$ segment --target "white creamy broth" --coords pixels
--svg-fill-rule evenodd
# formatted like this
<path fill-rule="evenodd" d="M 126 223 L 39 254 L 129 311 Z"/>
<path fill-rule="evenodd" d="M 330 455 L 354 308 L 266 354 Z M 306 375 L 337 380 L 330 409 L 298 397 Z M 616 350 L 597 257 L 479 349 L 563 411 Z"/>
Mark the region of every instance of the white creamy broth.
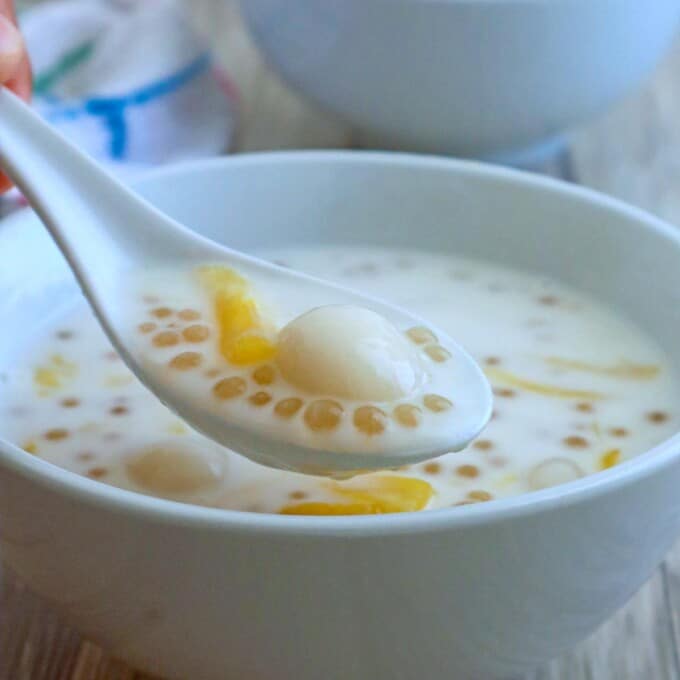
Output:
<path fill-rule="evenodd" d="M 112 351 L 84 303 L 55 322 L 30 348 L 17 348 L 0 402 L 0 432 L 33 455 L 79 474 L 128 489 L 197 504 L 248 511 L 305 514 L 356 514 L 440 508 L 520 494 L 604 470 L 647 450 L 677 431 L 680 398 L 668 361 L 656 344 L 631 322 L 575 290 L 551 280 L 468 259 L 426 253 L 363 248 L 323 247 L 308 249 L 292 248 L 264 254 L 279 263 L 382 297 L 432 321 L 459 341 L 485 369 L 495 391 L 494 417 L 480 437 L 466 450 L 402 469 L 369 474 L 342 482 L 264 468 L 220 447 L 191 431 L 139 384 Z M 200 320 L 181 319 L 177 310 L 155 321 L 158 330 L 180 331 Z"/>

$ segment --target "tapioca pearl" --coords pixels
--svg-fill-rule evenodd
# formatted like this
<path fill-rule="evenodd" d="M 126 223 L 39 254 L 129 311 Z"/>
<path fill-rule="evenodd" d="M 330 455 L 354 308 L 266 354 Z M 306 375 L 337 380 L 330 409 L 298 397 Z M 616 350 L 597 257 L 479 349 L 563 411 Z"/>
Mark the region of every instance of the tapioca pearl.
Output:
<path fill-rule="evenodd" d="M 437 339 L 436 335 L 426 327 L 417 326 L 419 327 L 413 327 L 407 330 L 406 334 L 411 341 L 419 345 L 429 343 L 436 343 Z"/>
<path fill-rule="evenodd" d="M 291 418 L 300 410 L 303 405 L 303 400 L 295 397 L 288 398 L 284 398 L 277 403 L 274 408 L 274 413 L 278 416 L 285 419 Z"/>
<path fill-rule="evenodd" d="M 337 428 L 342 420 L 343 412 L 343 408 L 338 402 L 327 399 L 322 399 L 311 402 L 304 411 L 304 420 L 307 426 L 313 431 L 319 432 L 324 431 L 331 431 Z"/>
<path fill-rule="evenodd" d="M 180 341 L 180 336 L 175 332 L 170 330 L 166 330 L 160 332 L 153 336 L 152 340 L 152 344 L 157 347 L 168 347 L 177 345 Z"/>
<path fill-rule="evenodd" d="M 252 374 L 252 377 L 255 383 L 259 385 L 269 385 L 273 383 L 275 379 L 275 370 L 272 366 L 268 365 L 262 365 L 255 369 Z"/>
<path fill-rule="evenodd" d="M 650 422 L 656 424 L 661 424 L 667 422 L 670 418 L 669 414 L 663 411 L 656 410 L 646 414 L 646 419 Z"/>
<path fill-rule="evenodd" d="M 473 490 L 467 493 L 467 499 L 479 502 L 485 502 L 493 499 L 493 495 L 485 490 Z"/>
<path fill-rule="evenodd" d="M 368 405 L 359 407 L 354 411 L 353 418 L 353 422 L 357 430 L 363 434 L 368 435 L 378 435 L 383 433 L 387 424 L 387 414 L 378 407 Z"/>
<path fill-rule="evenodd" d="M 137 326 L 139 332 L 143 334 L 147 334 L 152 332 L 158 328 L 157 324 L 153 322 L 143 322 Z"/>
<path fill-rule="evenodd" d="M 161 319 L 165 319 L 172 316 L 174 312 L 173 308 L 165 307 L 156 307 L 150 311 L 150 314 L 156 318 Z"/>
<path fill-rule="evenodd" d="M 168 364 L 169 367 L 175 370 L 184 371 L 192 370 L 200 366 L 203 361 L 203 354 L 196 352 L 182 352 L 171 359 Z"/>
<path fill-rule="evenodd" d="M 292 500 L 303 500 L 307 498 L 308 498 L 308 493 L 304 491 L 300 490 L 296 490 L 294 491 L 293 491 L 288 494 L 288 498 Z"/>
<path fill-rule="evenodd" d="M 469 464 L 462 464 L 464 465 L 457 466 L 455 470 L 455 474 L 460 477 L 467 478 L 475 478 L 479 476 L 480 472 L 479 468 L 477 466 Z"/>
<path fill-rule="evenodd" d="M 195 493 L 215 488 L 221 483 L 225 474 L 225 462 L 223 456 L 217 451 L 206 449 L 205 446 L 185 444 L 172 441 L 150 446 L 128 456 L 125 463 L 125 471 L 130 480 L 141 489 L 156 495 L 169 496 Z"/>
<path fill-rule="evenodd" d="M 451 358 L 451 354 L 448 350 L 443 347 L 439 345 L 428 345 L 424 350 L 425 353 L 429 358 L 438 363 L 442 363 L 446 361 Z"/>
<path fill-rule="evenodd" d="M 584 472 L 576 463 L 569 459 L 565 458 L 551 458 L 540 463 L 531 468 L 527 477 L 529 488 L 533 490 L 538 490 L 554 486 L 572 481 L 584 476 Z"/>
<path fill-rule="evenodd" d="M 494 448 L 494 444 L 491 440 L 485 439 L 479 439 L 472 443 L 472 447 L 476 449 L 482 451 L 486 451 L 490 450 Z"/>
<path fill-rule="evenodd" d="M 493 390 L 493 394 L 498 397 L 505 398 L 513 398 L 517 396 L 516 391 L 510 388 L 494 387 Z"/>
<path fill-rule="evenodd" d="M 563 438 L 562 443 L 566 446 L 570 448 L 574 448 L 579 449 L 587 448 L 590 444 L 588 440 L 584 437 L 577 435 L 571 435 Z"/>
<path fill-rule="evenodd" d="M 109 411 L 110 414 L 114 416 L 121 416 L 129 414 L 129 410 L 125 405 L 120 404 L 112 407 Z"/>
<path fill-rule="evenodd" d="M 608 435 L 619 438 L 628 436 L 629 432 L 626 428 L 622 427 L 613 427 L 608 430 Z"/>
<path fill-rule="evenodd" d="M 74 332 L 70 330 L 66 329 L 61 329 L 55 333 L 57 339 L 64 341 L 70 340 L 74 338 Z"/>
<path fill-rule="evenodd" d="M 92 479 L 97 480 L 101 479 L 108 475 L 109 472 L 107 468 L 103 467 L 97 467 L 89 469 L 86 473 L 86 476 Z"/>
<path fill-rule="evenodd" d="M 194 321 L 200 319 L 201 315 L 199 311 L 191 308 L 186 308 L 178 311 L 177 315 L 181 320 L 188 321 Z"/>
<path fill-rule="evenodd" d="M 422 412 L 420 408 L 412 404 L 401 404 L 396 406 L 393 412 L 394 419 L 403 427 L 412 428 L 418 427 L 422 419 Z"/>
<path fill-rule="evenodd" d="M 489 356 L 484 359 L 484 364 L 488 366 L 496 366 L 500 364 L 501 364 L 501 360 L 499 357 L 495 356 Z"/>
<path fill-rule="evenodd" d="M 545 306 L 555 306 L 559 304 L 559 299 L 554 295 L 543 295 L 537 298 L 538 303 Z"/>
<path fill-rule="evenodd" d="M 194 324 L 183 329 L 182 336 L 185 341 L 192 343 L 201 343 L 207 340 L 210 335 L 210 329 L 206 326 L 198 324 Z"/>
<path fill-rule="evenodd" d="M 272 399 L 272 395 L 267 392 L 263 391 L 258 391 L 248 397 L 248 401 L 253 405 L 259 407 L 263 406 L 269 403 Z"/>
<path fill-rule="evenodd" d="M 247 386 L 246 382 L 243 378 L 236 376 L 222 379 L 213 386 L 213 395 L 220 400 L 229 400 L 240 396 L 245 393 Z"/>
<path fill-rule="evenodd" d="M 594 405 L 589 402 L 579 402 L 575 404 L 574 408 L 578 411 L 586 413 L 592 413 L 594 410 Z"/>
<path fill-rule="evenodd" d="M 222 372 L 222 370 L 218 368 L 209 368 L 211 369 L 207 369 L 202 373 L 205 377 L 210 379 L 218 377 Z"/>
<path fill-rule="evenodd" d="M 70 434 L 68 429 L 63 428 L 53 428 L 46 431 L 43 435 L 44 439 L 55 442 L 60 441 L 67 438 Z"/>
<path fill-rule="evenodd" d="M 67 397 L 60 400 L 60 405 L 65 408 L 74 408 L 80 406 L 80 399 L 73 397 Z"/>
<path fill-rule="evenodd" d="M 434 462 L 429 462 L 423 465 L 423 472 L 429 475 L 439 475 L 442 471 L 442 467 L 440 463 Z"/>
<path fill-rule="evenodd" d="M 450 400 L 440 395 L 434 394 L 426 394 L 423 398 L 423 405 L 429 410 L 436 413 L 444 412 L 452 408 L 453 404 Z"/>

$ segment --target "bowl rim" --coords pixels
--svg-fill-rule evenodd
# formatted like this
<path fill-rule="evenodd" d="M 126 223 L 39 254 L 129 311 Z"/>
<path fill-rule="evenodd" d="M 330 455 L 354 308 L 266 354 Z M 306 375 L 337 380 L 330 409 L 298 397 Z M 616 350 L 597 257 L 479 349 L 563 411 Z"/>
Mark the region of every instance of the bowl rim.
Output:
<path fill-rule="evenodd" d="M 63 494 L 72 500 L 126 515 L 140 516 L 156 522 L 211 530 L 276 535 L 356 537 L 398 535 L 426 531 L 454 530 L 509 521 L 518 518 L 564 508 L 595 499 L 662 472 L 680 458 L 680 431 L 645 452 L 610 469 L 592 474 L 578 480 L 546 489 L 473 505 L 415 512 L 357 516 L 289 516 L 204 507 L 145 495 L 91 480 L 29 455 L 14 444 L 0 438 L 0 469 L 4 467 L 41 487 Z M 680 245 L 680 230 L 649 213 L 601 193 L 556 179 L 527 172 L 473 161 L 408 153 L 347 150 L 295 151 L 256 152 L 206 159 L 187 161 L 147 171 L 134 185 L 170 180 L 190 173 L 213 168 L 266 165 L 351 164 L 418 167 L 448 172 L 455 176 L 483 178 L 564 197 L 602 208 L 620 217 L 635 220 L 641 228 L 654 231 Z M 27 207 L 0 221 L 0 238 L 35 218 L 33 212 Z"/>

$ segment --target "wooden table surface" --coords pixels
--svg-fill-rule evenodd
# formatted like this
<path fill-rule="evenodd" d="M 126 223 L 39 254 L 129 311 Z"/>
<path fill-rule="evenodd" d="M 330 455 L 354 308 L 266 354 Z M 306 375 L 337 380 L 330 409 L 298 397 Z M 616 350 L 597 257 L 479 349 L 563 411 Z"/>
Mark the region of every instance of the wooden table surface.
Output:
<path fill-rule="evenodd" d="M 680 225 L 680 39 L 650 82 L 614 110 L 575 133 L 569 149 L 561 157 L 538 169 L 616 195 Z M 680 543 L 650 580 L 622 611 L 576 649 L 533 674 L 530 680 L 680 680 Z M 235 151 L 281 148 L 345 147 L 352 146 L 353 132 L 340 122 L 308 105 L 291 92 L 264 66 L 243 30 L 236 9 L 222 0 L 190 0 L 197 22 L 208 34 L 220 61 L 228 68 L 242 92 L 241 123 Z M 59 621 L 58 617 L 26 592 L 15 577 L 5 573 L 0 594 L 0 680 L 143 680 L 147 677 L 112 659 Z"/>

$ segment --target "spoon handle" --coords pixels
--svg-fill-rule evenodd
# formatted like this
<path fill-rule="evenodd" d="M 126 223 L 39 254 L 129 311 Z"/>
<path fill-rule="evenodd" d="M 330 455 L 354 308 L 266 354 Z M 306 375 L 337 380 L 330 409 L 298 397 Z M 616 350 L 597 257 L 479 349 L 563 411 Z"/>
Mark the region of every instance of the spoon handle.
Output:
<path fill-rule="evenodd" d="M 0 86 L 0 165 L 21 191 L 38 214 L 72 268 L 82 286 L 93 288 L 94 278 L 101 284 L 101 276 L 115 275 L 130 258 L 142 253 L 164 256 L 164 227 L 177 225 L 131 191 L 57 132 L 8 89 Z M 105 259 L 110 266 L 95 266 L 97 262 Z"/>

